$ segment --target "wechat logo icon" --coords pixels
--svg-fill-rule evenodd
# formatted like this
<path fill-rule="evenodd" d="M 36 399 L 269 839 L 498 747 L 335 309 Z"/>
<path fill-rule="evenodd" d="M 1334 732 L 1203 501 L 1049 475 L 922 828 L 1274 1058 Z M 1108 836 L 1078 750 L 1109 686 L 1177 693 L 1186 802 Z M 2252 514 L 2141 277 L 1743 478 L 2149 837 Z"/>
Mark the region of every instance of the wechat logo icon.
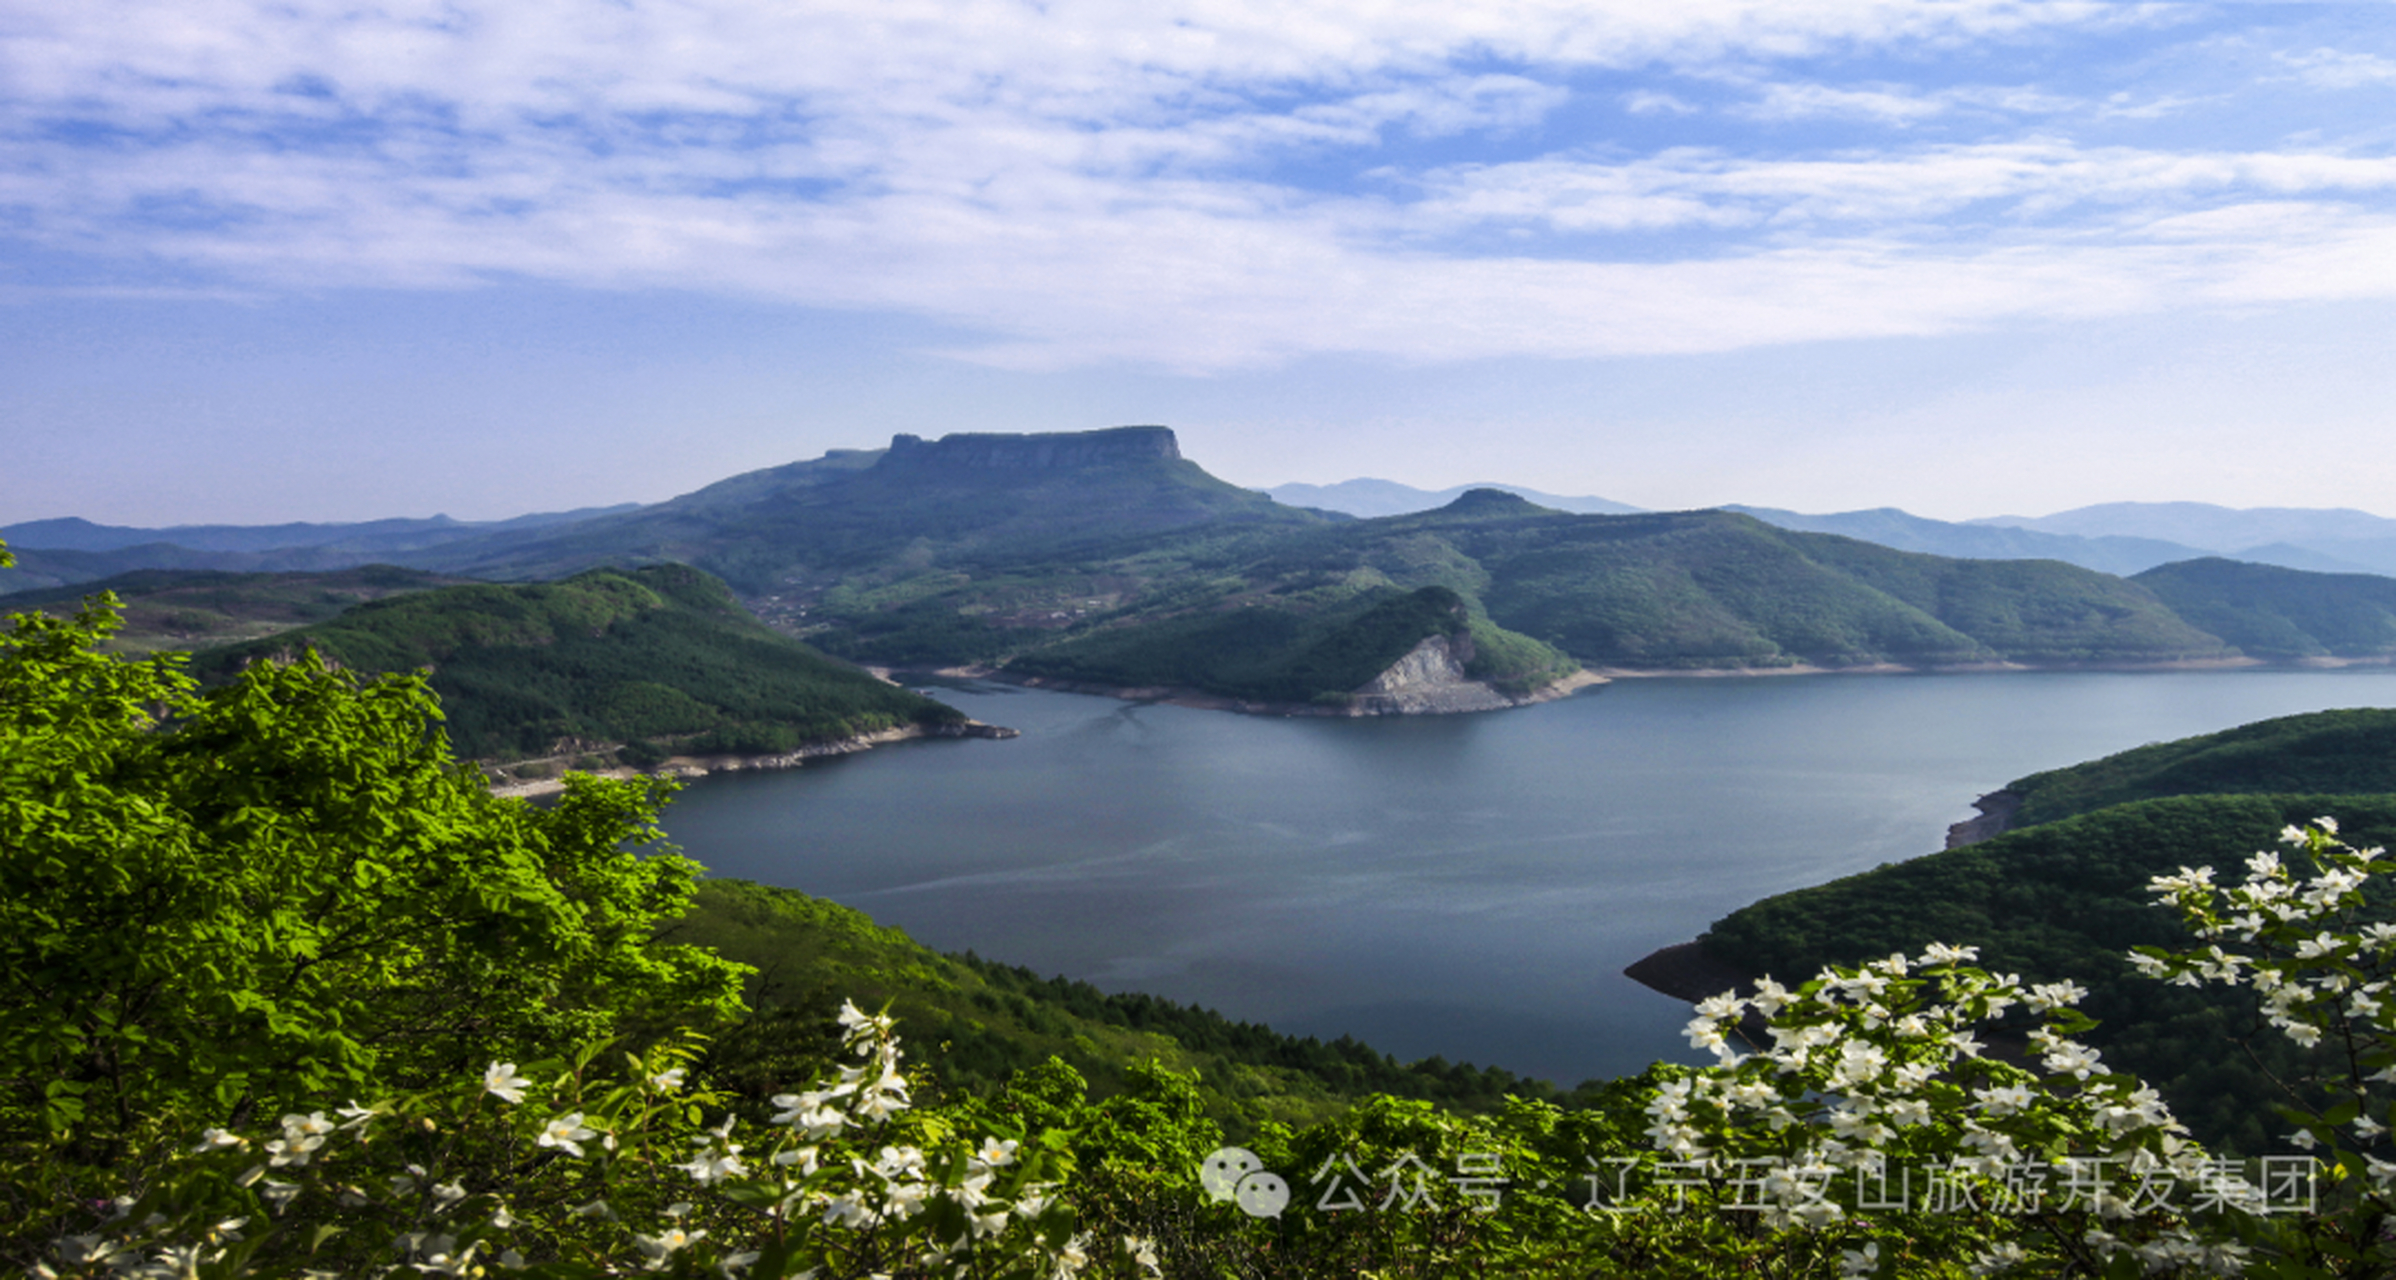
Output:
<path fill-rule="evenodd" d="M 1200 1164 L 1199 1175 L 1201 1186 L 1213 1200 L 1234 1202 L 1244 1212 L 1257 1218 L 1277 1217 L 1289 1203 L 1289 1186 L 1281 1176 L 1263 1168 L 1261 1160 L 1253 1153 L 1242 1148 L 1226 1147 L 1212 1153 Z"/>

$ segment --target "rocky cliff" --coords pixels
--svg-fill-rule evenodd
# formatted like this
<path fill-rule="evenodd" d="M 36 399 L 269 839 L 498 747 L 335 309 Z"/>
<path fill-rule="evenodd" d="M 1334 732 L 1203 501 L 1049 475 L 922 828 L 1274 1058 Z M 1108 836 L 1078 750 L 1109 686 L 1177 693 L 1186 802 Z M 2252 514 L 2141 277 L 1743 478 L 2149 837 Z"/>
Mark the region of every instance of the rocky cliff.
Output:
<path fill-rule="evenodd" d="M 1354 693 L 1353 711 L 1357 714 L 1419 714 L 1493 710 L 1518 705 L 1518 701 L 1465 674 L 1473 653 L 1470 637 L 1461 633 L 1454 636 L 1436 635 L 1423 639 L 1415 648 Z"/>
<path fill-rule="evenodd" d="M 1179 461 L 1181 457 L 1174 431 L 1164 426 L 1130 426 L 1083 432 L 1017 434 L 955 433 L 930 442 L 911 434 L 896 434 L 879 466 L 884 469 L 930 469 L 1000 471 L 1070 470 L 1096 466 Z"/>

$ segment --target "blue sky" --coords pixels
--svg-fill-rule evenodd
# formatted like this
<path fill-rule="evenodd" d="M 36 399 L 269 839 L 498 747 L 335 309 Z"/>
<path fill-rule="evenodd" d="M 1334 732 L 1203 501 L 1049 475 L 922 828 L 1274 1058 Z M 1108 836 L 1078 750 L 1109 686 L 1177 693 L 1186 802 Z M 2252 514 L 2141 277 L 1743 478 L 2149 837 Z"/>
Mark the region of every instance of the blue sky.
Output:
<path fill-rule="evenodd" d="M 1191 456 L 1242 484 L 1378 476 L 1432 487 L 1485 478 L 1669 509 L 1735 501 L 1819 511 L 1891 504 L 1950 519 L 2128 499 L 2395 509 L 2396 13 L 2387 3 L 2219 5 L 1842 0 L 1578 0 L 1508 4 L 626 0 L 0 0 L 0 522 L 65 515 L 134 524 L 507 514 L 667 497 L 735 472 L 913 433 L 1173 424 Z"/>

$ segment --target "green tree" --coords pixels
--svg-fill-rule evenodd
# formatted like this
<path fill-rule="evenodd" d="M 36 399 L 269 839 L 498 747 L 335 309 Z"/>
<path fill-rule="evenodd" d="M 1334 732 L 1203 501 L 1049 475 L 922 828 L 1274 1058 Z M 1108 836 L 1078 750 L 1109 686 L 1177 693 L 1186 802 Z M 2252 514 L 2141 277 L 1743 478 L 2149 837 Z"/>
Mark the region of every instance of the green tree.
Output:
<path fill-rule="evenodd" d="M 697 866 L 654 842 L 668 781 L 576 778 L 551 809 L 493 797 L 476 770 L 451 758 L 434 697 L 416 674 L 361 680 L 314 658 L 254 665 L 229 686 L 201 693 L 170 654 L 129 662 L 98 652 L 117 622 L 114 597 L 95 596 L 70 620 L 17 614 L 0 635 L 0 1137 L 12 1144 L 70 1144 L 77 1163 L 122 1158 L 150 1125 L 242 1120 L 305 1094 L 405 1090 L 462 1070 L 666 1022 L 736 1014 L 741 968 L 700 949 L 653 946 L 654 927 L 687 907 Z"/>

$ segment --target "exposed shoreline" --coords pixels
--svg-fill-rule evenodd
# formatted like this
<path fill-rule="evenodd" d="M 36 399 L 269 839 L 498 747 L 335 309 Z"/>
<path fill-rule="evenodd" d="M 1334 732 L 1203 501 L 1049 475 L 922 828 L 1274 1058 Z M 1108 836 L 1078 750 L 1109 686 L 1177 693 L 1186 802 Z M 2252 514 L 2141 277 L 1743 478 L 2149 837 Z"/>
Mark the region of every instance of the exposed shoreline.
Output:
<path fill-rule="evenodd" d="M 1006 739 L 1020 736 L 1019 730 L 972 720 L 954 725 L 909 725 L 849 737 L 804 744 L 787 752 L 756 754 L 714 754 L 702 756 L 672 756 L 655 768 L 644 770 L 625 766 L 573 772 L 612 778 L 666 775 L 689 779 L 718 773 L 794 768 L 810 760 L 843 756 L 902 741 L 936 738 L 975 738 Z M 529 798 L 560 793 L 565 788 L 562 776 L 504 783 L 491 787 L 493 795 L 511 798 Z"/>
<path fill-rule="evenodd" d="M 1231 698 L 1181 686 L 1118 686 L 1013 673 L 1001 668 L 973 666 L 937 669 L 927 674 L 950 679 L 979 679 L 1047 690 L 1103 696 L 1139 703 L 1160 703 L 1201 709 L 1287 717 L 1359 718 L 1380 715 L 1455 714 L 1468 710 L 1499 710 L 1561 699 L 1589 687 L 1609 683 L 1609 676 L 1584 668 L 1519 697 L 1499 693 L 1482 682 L 1472 682 L 1493 700 L 1491 705 L 1452 709 L 1433 707 L 1399 709 L 1365 706 L 1335 707 L 1309 703 L 1285 703 Z M 867 668 L 877 674 L 892 679 L 897 672 L 888 668 Z"/>
<path fill-rule="evenodd" d="M 2029 663 L 1999 662 L 1961 664 L 1922 664 L 1878 663 L 1831 667 L 1800 663 L 1783 666 L 1643 667 L 1588 667 L 1609 680 L 1676 677 L 1767 677 L 1831 675 L 1982 674 L 2047 671 L 2091 671 L 2114 672 L 2227 670 L 2272 666 L 2331 669 L 2357 665 L 2389 665 L 2395 658 L 2318 658 L 2279 663 L 2245 656 L 2232 658 L 2180 659 L 2150 662 Z"/>

